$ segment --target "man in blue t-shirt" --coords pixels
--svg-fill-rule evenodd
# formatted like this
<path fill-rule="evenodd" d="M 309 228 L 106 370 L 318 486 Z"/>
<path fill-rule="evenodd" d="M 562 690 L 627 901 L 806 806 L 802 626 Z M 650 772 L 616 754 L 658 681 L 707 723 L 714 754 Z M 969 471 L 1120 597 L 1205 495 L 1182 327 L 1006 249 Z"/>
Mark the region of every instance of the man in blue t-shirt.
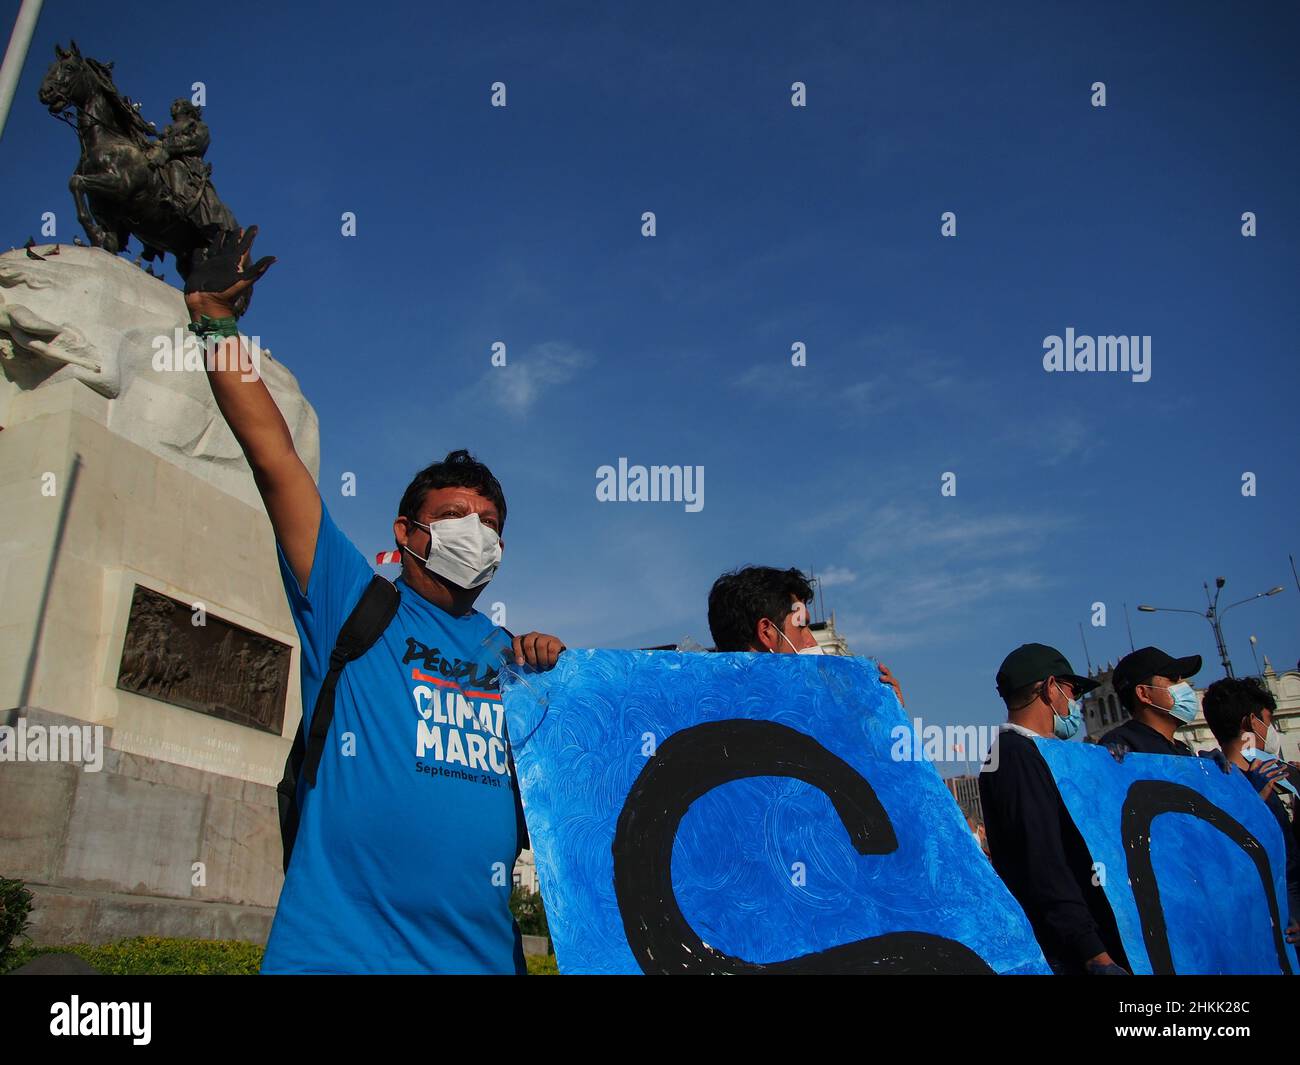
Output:
<path fill-rule="evenodd" d="M 522 845 L 519 799 L 508 751 L 498 678 L 504 660 L 549 670 L 565 647 L 557 638 L 536 632 L 513 638 L 473 608 L 500 562 L 507 503 L 495 476 L 465 451 L 456 451 L 418 473 L 404 494 L 393 528 L 402 563 L 397 613 L 377 643 L 343 669 L 336 688 L 333 717 L 314 786 L 298 785 L 299 825 L 263 964 L 264 973 L 523 973 L 521 941 L 508 906 L 513 865 Z M 247 457 L 276 535 L 281 573 L 302 647 L 301 671 L 306 728 L 340 630 L 374 575 L 370 565 L 334 524 L 265 384 L 239 357 L 236 312 L 273 260 L 247 261 L 256 229 L 222 239 L 187 281 L 186 302 L 198 330 L 212 332 L 219 357 L 209 360 L 208 377 L 218 404 Z"/>

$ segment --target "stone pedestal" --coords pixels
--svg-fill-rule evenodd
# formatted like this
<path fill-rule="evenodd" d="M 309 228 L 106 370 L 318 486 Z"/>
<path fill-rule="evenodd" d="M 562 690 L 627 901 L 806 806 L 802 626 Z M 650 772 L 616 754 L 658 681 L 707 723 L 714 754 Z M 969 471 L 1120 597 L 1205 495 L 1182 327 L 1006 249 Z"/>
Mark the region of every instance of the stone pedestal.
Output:
<path fill-rule="evenodd" d="M 204 374 L 154 370 L 152 341 L 186 322 L 180 293 L 105 252 L 64 247 L 58 260 L 25 264 L 10 253 L 0 257 L 0 591 L 0 725 L 46 731 L 99 726 L 104 747 L 98 768 L 47 749 L 22 760 L 0 759 L 0 875 L 25 879 L 34 893 L 33 938 L 42 943 L 101 942 L 139 933 L 264 941 L 282 881 L 275 789 L 300 713 L 297 640 L 277 572 L 273 534 L 245 463 L 212 403 Z M 197 618 L 216 619 L 290 647 L 278 732 L 190 708 L 164 690 L 155 698 L 118 686 L 132 602 L 137 585 L 187 605 Z M 286 369 L 271 362 L 263 371 L 313 471 L 317 458 L 315 417 Z"/>

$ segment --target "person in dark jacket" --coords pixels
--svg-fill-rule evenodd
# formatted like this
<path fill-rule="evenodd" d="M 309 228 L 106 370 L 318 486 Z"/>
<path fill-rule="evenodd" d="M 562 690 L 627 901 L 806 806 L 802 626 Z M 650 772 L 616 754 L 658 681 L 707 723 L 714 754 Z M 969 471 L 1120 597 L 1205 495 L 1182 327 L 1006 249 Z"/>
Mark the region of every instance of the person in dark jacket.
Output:
<path fill-rule="evenodd" d="M 1040 644 L 1026 644 L 1008 655 L 996 677 L 997 690 L 1008 708 L 1008 718 L 980 775 L 979 784 L 988 850 L 995 870 L 1022 906 L 1052 971 L 1059 974 L 1126 974 L 1128 965 L 1114 918 L 1088 850 L 1065 807 L 1050 771 L 1036 744 L 1037 738 L 1071 739 L 1082 726 L 1080 699 L 1098 683 L 1076 674 L 1059 650 Z"/>
<path fill-rule="evenodd" d="M 1195 692 L 1185 678 L 1193 676 L 1201 669 L 1202 660 L 1199 654 L 1176 659 L 1157 647 L 1148 646 L 1133 652 L 1121 659 L 1112 674 L 1112 684 L 1122 705 L 1131 718 L 1107 733 L 1100 740 L 1118 759 L 1130 752 L 1149 754 L 1193 756 L 1192 748 L 1176 737 L 1177 728 L 1194 720 L 1199 708 Z"/>
<path fill-rule="evenodd" d="M 1274 757 L 1249 758 L 1246 753 L 1270 724 L 1260 716 L 1268 707 L 1260 698 L 1260 689 L 1252 680 L 1225 678 L 1210 685 L 1203 697 L 1204 717 L 1219 745 L 1219 750 L 1201 753 L 1213 759 L 1226 773 L 1242 772 L 1279 822 L 1286 850 L 1286 877 L 1289 911 L 1286 932 L 1287 942 L 1300 942 L 1300 856 L 1292 835 L 1290 819 L 1277 791 L 1289 773 L 1284 762 Z"/>

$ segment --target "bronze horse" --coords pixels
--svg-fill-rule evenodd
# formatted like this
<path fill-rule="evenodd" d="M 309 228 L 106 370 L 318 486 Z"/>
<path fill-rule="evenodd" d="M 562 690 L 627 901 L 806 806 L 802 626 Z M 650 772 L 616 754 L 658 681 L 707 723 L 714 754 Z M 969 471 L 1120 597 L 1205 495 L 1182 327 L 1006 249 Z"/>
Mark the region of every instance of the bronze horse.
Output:
<path fill-rule="evenodd" d="M 82 56 L 74 40 L 69 51 L 55 45 L 56 60 L 45 75 L 38 93 L 40 102 L 54 115 L 73 125 L 72 111 L 81 146 L 80 160 L 69 182 L 79 219 L 92 245 L 116 254 L 124 250 L 133 234 L 143 246 L 143 258 L 150 263 L 170 251 L 182 279 L 187 278 L 193 265 L 205 259 L 208 246 L 222 230 L 239 230 L 238 223 L 207 181 L 201 193 L 203 213 L 217 222 L 199 223 L 198 201 L 187 208 L 178 203 L 161 170 L 150 164 L 151 139 L 158 135 L 113 84 L 112 65 Z"/>

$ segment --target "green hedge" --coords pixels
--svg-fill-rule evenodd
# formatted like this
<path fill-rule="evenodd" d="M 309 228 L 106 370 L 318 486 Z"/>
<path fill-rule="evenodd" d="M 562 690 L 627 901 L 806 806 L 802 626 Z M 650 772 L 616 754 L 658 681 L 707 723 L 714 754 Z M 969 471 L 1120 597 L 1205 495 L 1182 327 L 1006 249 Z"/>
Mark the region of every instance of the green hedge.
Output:
<path fill-rule="evenodd" d="M 256 975 L 261 965 L 263 948 L 254 944 L 236 941 L 214 941 L 149 937 L 137 937 L 103 945 L 78 944 L 65 947 L 20 946 L 11 951 L 0 966 L 0 973 L 21 966 L 38 955 L 50 953 L 72 953 L 103 973 L 113 975 Z M 554 955 L 526 957 L 529 975 L 557 975 L 558 969 Z"/>
<path fill-rule="evenodd" d="M 513 887 L 509 901 L 510 909 L 518 924 L 522 934 L 546 937 L 550 934 L 541 893 L 527 892 L 518 887 Z"/>
<path fill-rule="evenodd" d="M 11 960 L 27 941 L 27 931 L 33 896 L 21 880 L 0 877 L 0 973 L 12 965 Z"/>
<path fill-rule="evenodd" d="M 554 954 L 543 956 L 526 956 L 527 971 L 529 975 L 559 975 L 556 958 Z"/>
<path fill-rule="evenodd" d="M 239 941 L 214 941 L 149 937 L 136 937 L 102 945 L 77 944 L 65 947 L 20 947 L 6 961 L 6 969 L 20 966 L 40 954 L 53 953 L 72 953 L 103 973 L 113 975 L 256 975 L 261 965 L 263 947 Z"/>

